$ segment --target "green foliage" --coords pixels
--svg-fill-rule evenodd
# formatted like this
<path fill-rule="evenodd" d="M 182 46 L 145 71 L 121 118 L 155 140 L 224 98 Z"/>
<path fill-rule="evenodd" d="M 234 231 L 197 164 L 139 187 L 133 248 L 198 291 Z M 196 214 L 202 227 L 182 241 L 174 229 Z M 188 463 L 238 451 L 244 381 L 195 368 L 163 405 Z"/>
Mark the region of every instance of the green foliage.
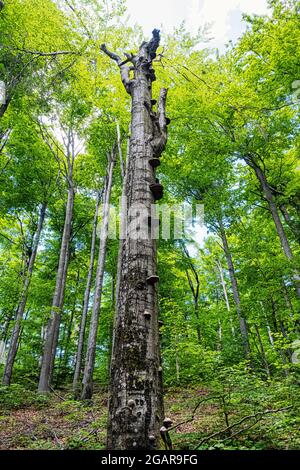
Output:
<path fill-rule="evenodd" d="M 2 409 L 13 409 L 24 408 L 33 406 L 38 409 L 41 408 L 46 407 L 48 403 L 48 397 L 44 395 L 39 394 L 35 391 L 28 389 L 21 385 L 17 384 L 14 384 L 9 387 L 0 386 L 0 405 Z"/>

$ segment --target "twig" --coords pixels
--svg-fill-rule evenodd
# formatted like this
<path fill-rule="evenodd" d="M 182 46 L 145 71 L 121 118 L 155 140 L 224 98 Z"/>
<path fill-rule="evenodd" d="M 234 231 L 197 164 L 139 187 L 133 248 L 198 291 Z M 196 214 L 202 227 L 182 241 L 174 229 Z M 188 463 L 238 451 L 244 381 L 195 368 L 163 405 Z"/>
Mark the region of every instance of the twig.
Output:
<path fill-rule="evenodd" d="M 50 386 L 50 389 L 54 394 L 55 395 L 61 400 L 64 401 L 66 400 L 58 394 L 54 389 L 54 388 Z"/>
<path fill-rule="evenodd" d="M 292 408 L 292 404 L 291 406 L 281 408 L 274 410 L 273 409 L 262 411 L 243 417 L 241 420 L 234 423 L 230 426 L 229 426 L 202 439 L 199 443 L 195 448 L 194 450 L 197 450 L 201 445 L 214 437 L 224 433 L 241 424 L 245 421 L 250 419 L 257 418 L 254 424 L 249 426 L 248 427 L 241 430 L 240 430 L 229 437 L 231 438 L 236 435 L 241 433 L 253 426 L 259 421 L 267 414 L 273 413 L 277 413 L 283 411 L 285 411 Z M 224 439 L 223 440 L 229 439 L 228 438 L 228 437 Z"/>

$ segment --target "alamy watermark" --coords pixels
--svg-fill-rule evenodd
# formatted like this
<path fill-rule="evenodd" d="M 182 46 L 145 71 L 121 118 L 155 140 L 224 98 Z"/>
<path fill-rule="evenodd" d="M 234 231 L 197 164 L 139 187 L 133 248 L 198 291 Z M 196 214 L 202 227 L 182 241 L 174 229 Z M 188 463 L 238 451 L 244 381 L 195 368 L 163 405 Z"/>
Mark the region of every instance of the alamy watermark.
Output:
<path fill-rule="evenodd" d="M 204 206 L 201 204 L 176 204 L 172 205 L 166 204 L 153 204 L 149 207 L 141 203 L 137 203 L 129 206 L 127 204 L 127 198 L 120 198 L 118 207 L 108 204 L 103 204 L 101 208 L 102 216 L 97 226 L 97 234 L 100 239 L 108 238 L 113 239 L 150 240 L 156 240 L 160 238 L 166 240 L 178 240 L 188 237 L 204 226 Z"/>

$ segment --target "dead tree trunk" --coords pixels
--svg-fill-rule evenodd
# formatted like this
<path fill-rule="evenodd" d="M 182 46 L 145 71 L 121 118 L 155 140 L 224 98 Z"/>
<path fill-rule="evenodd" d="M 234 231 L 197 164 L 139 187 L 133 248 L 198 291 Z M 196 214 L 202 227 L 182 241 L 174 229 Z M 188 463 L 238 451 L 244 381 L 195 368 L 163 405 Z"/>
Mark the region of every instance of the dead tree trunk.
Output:
<path fill-rule="evenodd" d="M 97 335 L 102 294 L 104 273 L 109 224 L 109 220 L 110 208 L 109 208 L 112 185 L 113 171 L 115 164 L 115 149 L 113 148 L 111 153 L 109 156 L 107 176 L 103 200 L 102 225 L 100 235 L 99 253 L 97 267 L 96 279 L 93 308 L 90 325 L 85 364 L 82 384 L 83 384 L 81 399 L 89 399 L 92 397 L 93 389 L 93 375 L 95 359 L 96 349 Z"/>
<path fill-rule="evenodd" d="M 159 431 L 163 418 L 162 385 L 162 373 L 159 346 L 158 310 L 157 302 L 156 243 L 149 235 L 149 223 L 151 224 L 151 210 L 153 202 L 162 197 L 162 187 L 155 177 L 155 169 L 160 163 L 159 158 L 166 145 L 168 120 L 165 115 L 166 89 L 161 89 L 157 114 L 153 110 L 156 101 L 152 99 L 152 83 L 156 78 L 151 64 L 155 57 L 160 38 L 158 30 L 154 30 L 152 39 L 148 42 L 143 42 L 136 56 L 128 55 L 125 61 L 102 46 L 102 50 L 119 65 L 122 81 L 132 100 L 131 121 L 131 133 L 127 172 L 124 191 L 127 204 L 125 237 L 121 246 L 117 303 L 112 352 L 108 431 L 108 449 L 151 449 L 159 446 Z M 131 62 L 134 78 L 130 79 L 126 62 Z"/>
<path fill-rule="evenodd" d="M 11 336 L 10 343 L 3 376 L 3 385 L 9 385 L 11 380 L 14 363 L 16 357 L 22 322 L 26 305 L 30 285 L 37 252 L 45 216 L 47 203 L 43 203 L 40 211 L 38 223 L 34 238 L 34 239 L 28 265 L 27 272 L 24 282 L 20 300 L 17 310 L 14 324 Z"/>
<path fill-rule="evenodd" d="M 99 191 L 97 195 L 95 212 L 93 222 L 91 245 L 89 266 L 86 285 L 82 312 L 79 330 L 79 336 L 76 356 L 74 376 L 73 379 L 73 390 L 75 398 L 77 398 L 79 394 L 79 389 L 80 377 L 82 362 L 83 350 L 85 334 L 87 318 L 89 303 L 92 281 L 96 248 L 97 223 L 98 219 L 99 206 L 101 195 Z"/>
<path fill-rule="evenodd" d="M 248 329 L 246 321 L 242 314 L 242 310 L 237 281 L 233 262 L 230 250 L 229 249 L 226 233 L 222 220 L 220 219 L 218 222 L 221 237 L 224 251 L 228 267 L 229 274 L 235 305 L 240 327 L 240 331 L 243 345 L 244 353 L 245 357 L 248 358 L 250 353 L 250 348 L 248 334 Z"/>

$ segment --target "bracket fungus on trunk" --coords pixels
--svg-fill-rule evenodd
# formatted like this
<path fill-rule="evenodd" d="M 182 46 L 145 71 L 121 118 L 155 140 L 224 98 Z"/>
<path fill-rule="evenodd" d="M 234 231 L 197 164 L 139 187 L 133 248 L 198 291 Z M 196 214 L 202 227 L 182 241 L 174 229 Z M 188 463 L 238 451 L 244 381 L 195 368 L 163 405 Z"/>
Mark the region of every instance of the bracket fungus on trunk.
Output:
<path fill-rule="evenodd" d="M 107 449 L 121 450 L 126 449 L 145 449 L 154 448 L 159 445 L 159 431 L 163 418 L 162 377 L 160 373 L 161 361 L 159 347 L 158 308 L 157 289 L 153 288 L 159 279 L 157 275 L 157 250 L 155 237 L 131 237 L 132 233 L 142 235 L 142 231 L 133 230 L 131 222 L 133 217 L 128 209 L 124 216 L 125 236 L 120 242 L 116 304 L 116 314 L 111 365 L 111 375 Z M 126 54 L 126 60 L 107 49 L 106 45 L 101 45 L 101 50 L 109 57 L 117 63 L 124 86 L 131 99 L 131 131 L 126 174 L 123 191 L 128 208 L 134 207 L 142 202 L 147 219 L 143 221 L 152 230 L 155 226 L 155 216 L 152 221 L 153 199 L 158 201 L 163 195 L 163 188 L 155 178 L 155 169 L 160 163 L 159 158 L 165 147 L 167 140 L 166 103 L 167 89 L 161 88 L 157 103 L 152 96 L 152 83 L 156 78 L 152 64 L 160 41 L 159 30 L 154 29 L 150 40 L 143 42 L 136 54 Z M 128 397 L 133 397 L 136 404 L 133 414 L 128 413 Z M 128 343 L 135 346 L 128 348 Z M 156 111 L 152 108 L 156 105 Z"/>
<path fill-rule="evenodd" d="M 160 159 L 155 157 L 153 157 L 149 159 L 149 164 L 154 168 L 158 167 L 160 164 Z"/>
<path fill-rule="evenodd" d="M 158 200 L 160 200 L 163 196 L 163 187 L 159 182 L 155 182 L 155 183 L 150 184 L 150 189 L 153 195 L 155 201 Z"/>
<path fill-rule="evenodd" d="M 147 279 L 147 284 L 152 285 L 157 284 L 155 283 L 159 282 L 159 276 L 155 275 L 150 275 Z"/>

